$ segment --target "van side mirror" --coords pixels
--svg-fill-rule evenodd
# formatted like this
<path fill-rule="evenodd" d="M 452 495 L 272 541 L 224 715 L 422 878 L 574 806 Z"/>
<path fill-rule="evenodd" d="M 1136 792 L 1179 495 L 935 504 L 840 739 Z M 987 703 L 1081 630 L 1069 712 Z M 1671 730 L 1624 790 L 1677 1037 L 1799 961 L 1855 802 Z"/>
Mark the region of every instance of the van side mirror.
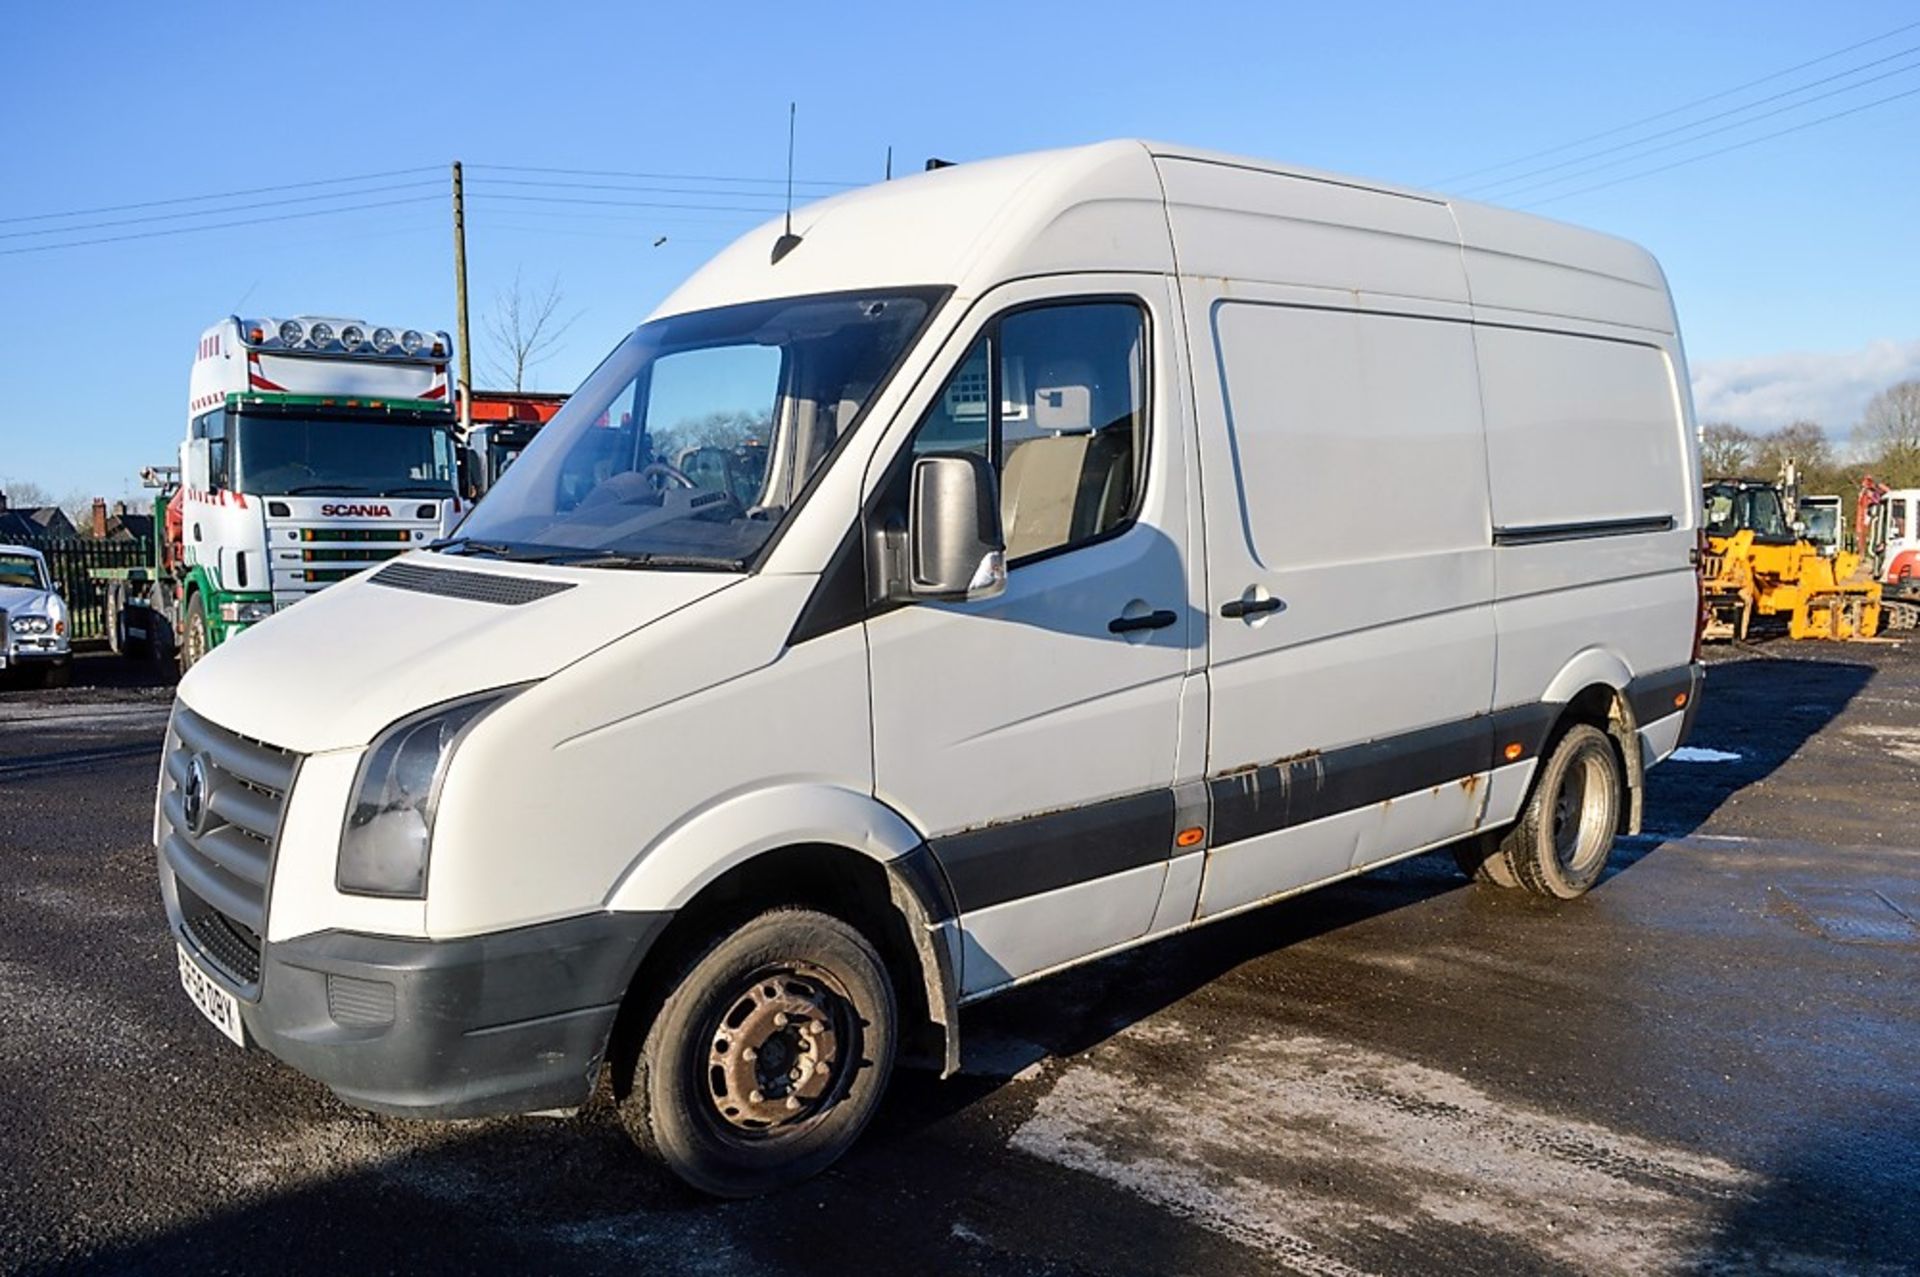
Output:
<path fill-rule="evenodd" d="M 1001 526 L 997 478 L 987 459 L 972 453 L 941 453 L 917 458 L 912 469 L 907 541 L 908 561 L 903 593 L 908 599 L 956 601 L 996 597 L 1006 586 L 1005 542 Z"/>

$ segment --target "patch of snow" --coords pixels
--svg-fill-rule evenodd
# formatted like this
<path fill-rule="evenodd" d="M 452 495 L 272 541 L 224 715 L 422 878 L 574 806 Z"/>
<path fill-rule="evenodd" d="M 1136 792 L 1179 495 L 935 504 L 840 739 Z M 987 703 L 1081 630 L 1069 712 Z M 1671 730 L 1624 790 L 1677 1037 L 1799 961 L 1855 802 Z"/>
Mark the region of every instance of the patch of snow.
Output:
<path fill-rule="evenodd" d="M 1717 763 L 1737 761 L 1742 757 L 1739 753 L 1692 746 L 1683 746 L 1674 750 L 1669 757 L 1670 761 L 1689 763 Z"/>

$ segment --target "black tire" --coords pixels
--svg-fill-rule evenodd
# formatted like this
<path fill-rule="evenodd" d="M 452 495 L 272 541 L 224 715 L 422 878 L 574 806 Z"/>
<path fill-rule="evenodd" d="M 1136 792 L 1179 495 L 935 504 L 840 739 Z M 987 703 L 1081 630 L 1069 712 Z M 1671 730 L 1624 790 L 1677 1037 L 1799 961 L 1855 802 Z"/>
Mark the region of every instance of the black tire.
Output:
<path fill-rule="evenodd" d="M 210 647 L 205 606 L 203 596 L 196 592 L 187 601 L 183 621 L 183 631 L 180 635 L 176 654 L 179 673 L 183 678 L 193 665 L 205 656 Z"/>
<path fill-rule="evenodd" d="M 1478 883 L 1507 890 L 1518 889 L 1521 884 L 1503 855 L 1501 845 L 1504 831 L 1486 831 L 1456 843 L 1452 847 L 1454 858 L 1461 872 Z"/>
<path fill-rule="evenodd" d="M 58 689 L 67 687 L 71 680 L 71 661 L 59 661 L 46 665 L 40 672 L 39 678 L 41 687 L 47 689 Z"/>
<path fill-rule="evenodd" d="M 1567 728 L 1547 753 L 1519 821 L 1503 834 L 1498 854 L 1519 885 L 1533 894 L 1564 900 L 1584 895 L 1603 874 L 1618 826 L 1625 785 L 1619 757 L 1610 738 L 1598 728 L 1582 723 Z"/>
<path fill-rule="evenodd" d="M 884 962 L 869 941 L 845 921 L 810 909 L 782 908 L 764 913 L 700 946 L 682 968 L 647 1030 L 619 1108 L 621 1122 L 637 1146 L 695 1189 L 723 1198 L 751 1197 L 796 1183 L 827 1168 L 850 1148 L 879 1106 L 898 1045 L 896 999 Z M 742 1072 L 756 1080 L 746 1097 L 736 1093 Z"/>

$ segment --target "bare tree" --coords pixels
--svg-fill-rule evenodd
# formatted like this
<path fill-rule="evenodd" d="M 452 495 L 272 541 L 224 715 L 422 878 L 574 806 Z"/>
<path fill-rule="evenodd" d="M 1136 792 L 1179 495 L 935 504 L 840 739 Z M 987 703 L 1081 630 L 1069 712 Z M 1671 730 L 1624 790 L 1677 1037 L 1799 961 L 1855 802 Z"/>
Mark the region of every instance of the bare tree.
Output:
<path fill-rule="evenodd" d="M 1877 477 L 1898 488 L 1920 484 L 1920 380 L 1910 379 L 1888 387 L 1873 398 L 1865 410 L 1859 436 L 1870 458 L 1870 466 Z"/>
<path fill-rule="evenodd" d="M 0 493 L 4 493 L 9 507 L 15 509 L 42 507 L 54 504 L 52 493 L 39 483 L 24 479 L 0 479 Z"/>
<path fill-rule="evenodd" d="M 512 390 L 523 391 L 527 372 L 553 355 L 564 336 L 578 318 L 578 314 L 562 319 L 559 314 L 564 298 L 557 277 L 549 280 L 544 290 L 536 292 L 524 289 L 520 271 L 516 272 L 510 292 L 496 295 L 491 311 L 482 319 L 487 344 L 487 374 L 495 380 L 511 383 Z"/>
<path fill-rule="evenodd" d="M 1771 477 L 1779 473 L 1789 459 L 1796 462 L 1805 482 L 1810 484 L 1818 480 L 1824 481 L 1833 469 L 1832 448 L 1824 430 L 1818 423 L 1802 419 L 1759 438 L 1757 442 L 1756 468 L 1761 477 Z"/>
<path fill-rule="evenodd" d="M 1754 458 L 1755 440 L 1751 433 L 1729 422 L 1708 422 L 1702 428 L 1702 466 L 1707 478 L 1740 477 Z"/>
<path fill-rule="evenodd" d="M 769 437 L 771 424 L 766 415 L 747 411 L 730 411 L 722 410 L 672 424 L 654 431 L 654 449 L 663 457 L 674 458 L 689 448 L 716 447 L 731 451 L 752 440 L 764 441 Z"/>

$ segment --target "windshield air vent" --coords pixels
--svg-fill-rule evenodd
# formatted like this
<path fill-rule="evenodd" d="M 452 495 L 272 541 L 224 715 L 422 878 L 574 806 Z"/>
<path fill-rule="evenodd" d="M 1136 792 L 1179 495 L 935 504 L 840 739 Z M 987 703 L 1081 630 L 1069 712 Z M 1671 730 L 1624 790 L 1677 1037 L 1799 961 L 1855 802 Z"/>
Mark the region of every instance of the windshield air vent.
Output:
<path fill-rule="evenodd" d="M 473 601 L 512 606 L 528 603 L 574 588 L 573 583 L 537 580 L 512 576 L 431 567 L 413 563 L 394 562 L 383 567 L 369 579 L 371 583 L 398 589 Z"/>

